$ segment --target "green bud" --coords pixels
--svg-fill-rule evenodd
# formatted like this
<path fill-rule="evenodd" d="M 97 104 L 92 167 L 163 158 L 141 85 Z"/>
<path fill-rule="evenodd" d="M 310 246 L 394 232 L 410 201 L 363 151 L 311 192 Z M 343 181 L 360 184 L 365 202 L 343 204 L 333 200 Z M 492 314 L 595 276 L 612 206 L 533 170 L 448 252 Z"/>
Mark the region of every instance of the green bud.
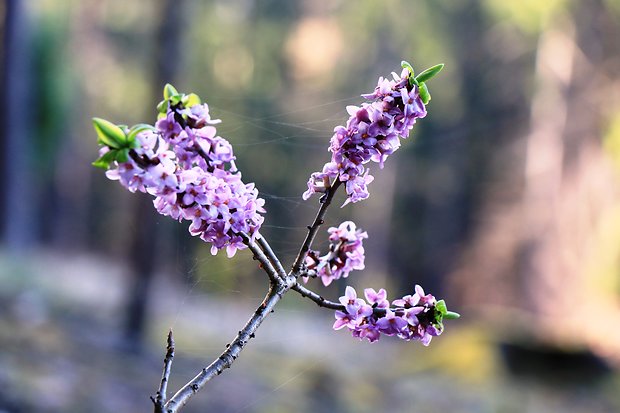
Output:
<path fill-rule="evenodd" d="M 427 69 L 422 72 L 415 78 L 418 83 L 422 83 L 427 81 L 434 77 L 435 76 L 443 69 L 444 65 L 445 64 L 438 64 Z"/>
<path fill-rule="evenodd" d="M 122 129 L 116 125 L 106 120 L 99 118 L 93 118 L 93 124 L 98 136 L 98 142 L 111 148 L 117 149 L 122 147 L 126 144 L 127 140 L 126 136 Z"/>
<path fill-rule="evenodd" d="M 447 306 L 444 300 L 438 300 L 435 306 L 436 313 L 436 321 L 441 322 L 443 318 L 444 319 L 456 319 L 460 318 L 460 314 L 450 311 L 447 310 Z"/>
<path fill-rule="evenodd" d="M 456 319 L 460 318 L 460 314 L 455 312 L 449 311 L 447 311 L 444 315 L 444 319 Z"/>
<path fill-rule="evenodd" d="M 163 94 L 164 100 L 169 100 L 170 98 L 179 94 L 178 92 L 171 84 L 167 83 L 164 87 Z"/>
<path fill-rule="evenodd" d="M 179 105 L 180 102 L 181 104 L 185 95 L 181 95 L 177 94 L 170 97 L 169 100 L 171 106 L 175 106 Z"/>
<path fill-rule="evenodd" d="M 427 87 L 425 83 L 419 83 L 419 93 L 422 100 L 425 105 L 429 103 L 431 99 L 431 96 Z"/>

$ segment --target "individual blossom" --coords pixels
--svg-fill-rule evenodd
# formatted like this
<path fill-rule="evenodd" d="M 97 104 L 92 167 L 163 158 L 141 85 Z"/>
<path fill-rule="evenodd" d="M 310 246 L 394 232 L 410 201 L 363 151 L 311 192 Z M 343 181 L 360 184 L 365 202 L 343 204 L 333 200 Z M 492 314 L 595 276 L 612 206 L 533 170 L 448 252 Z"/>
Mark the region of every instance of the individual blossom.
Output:
<path fill-rule="evenodd" d="M 364 293 L 365 297 L 373 308 L 389 308 L 390 303 L 387 299 L 387 294 L 386 290 L 382 288 L 378 292 L 371 288 L 365 288 Z"/>
<path fill-rule="evenodd" d="M 336 331 L 346 326 L 351 329 L 356 329 L 365 318 L 371 315 L 373 311 L 371 306 L 368 305 L 364 300 L 357 297 L 357 293 L 353 287 L 348 286 L 345 291 L 345 296 L 340 297 L 340 301 L 346 311 L 336 311 L 335 318 L 336 316 L 336 321 L 333 326 Z"/>
<path fill-rule="evenodd" d="M 351 221 L 345 221 L 338 226 L 329 228 L 329 240 L 330 244 L 328 253 L 323 256 L 319 256 L 319 252 L 314 250 L 310 250 L 305 260 L 307 270 L 314 271 L 317 277 L 319 277 L 326 287 L 335 280 L 342 278 L 346 278 L 352 270 L 361 270 L 365 268 L 365 258 L 363 244 L 363 239 L 368 237 L 367 233 L 357 228 L 355 224 Z"/>
<path fill-rule="evenodd" d="M 320 172 L 313 173 L 310 178 L 307 191 L 302 196 L 307 199 L 314 193 L 326 192 L 332 179 L 338 179 L 345 184 L 347 199 L 343 205 L 350 202 L 354 203 L 369 198 L 368 186 L 374 179 L 365 165 L 371 161 L 378 163 L 382 169 L 386 159 L 400 147 L 400 139 L 406 139 L 417 119 L 426 116 L 426 107 L 420 94 L 419 85 L 411 79 L 412 73 L 409 68 L 404 68 L 400 75 L 392 72 L 392 78 L 380 78 L 374 92 L 361 96 L 369 100 L 360 106 L 348 106 L 347 111 L 350 116 L 345 126 L 336 127 L 330 142 L 331 159 Z"/>
<path fill-rule="evenodd" d="M 386 335 L 390 336 L 399 334 L 408 324 L 406 320 L 389 309 L 387 309 L 385 315 L 377 319 L 376 324 L 380 332 Z"/>

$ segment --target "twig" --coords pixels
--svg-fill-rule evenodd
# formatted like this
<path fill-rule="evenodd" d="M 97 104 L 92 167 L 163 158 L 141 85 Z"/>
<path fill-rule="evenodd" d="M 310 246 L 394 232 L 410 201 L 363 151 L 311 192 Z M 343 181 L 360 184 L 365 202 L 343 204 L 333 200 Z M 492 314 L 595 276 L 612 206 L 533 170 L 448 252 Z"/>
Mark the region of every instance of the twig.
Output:
<path fill-rule="evenodd" d="M 298 282 L 291 288 L 304 297 L 310 299 L 320 306 L 326 308 L 334 310 L 346 311 L 344 305 L 326 299 L 317 293 L 303 286 Z"/>
<path fill-rule="evenodd" d="M 223 353 L 214 361 L 206 367 L 169 399 L 165 401 L 165 386 L 162 381 L 158 397 L 154 402 L 156 406 L 156 413 L 174 413 L 179 411 L 193 395 L 197 393 L 206 383 L 232 365 L 248 342 L 255 337 L 255 332 L 263 321 L 269 314 L 285 293 L 292 288 L 327 308 L 344 309 L 342 305 L 325 300 L 317 294 L 297 284 L 297 278 L 300 274 L 301 268 L 319 227 L 324 222 L 323 218 L 341 182 L 337 177 L 333 184 L 321 199 L 321 206 L 312 225 L 308 227 L 308 233 L 300 250 L 290 273 L 288 274 L 266 240 L 259 233 L 257 239 L 258 245 L 246 234 L 242 233 L 243 241 L 253 253 L 254 258 L 260 262 L 262 269 L 268 274 L 270 281 L 269 290 L 263 301 L 252 316 Z M 164 367 L 164 374 L 167 383 L 172 356 Z M 167 354 L 165 361 L 169 359 Z"/>
<path fill-rule="evenodd" d="M 154 413 L 164 413 L 164 408 L 167 396 L 167 385 L 171 371 L 171 367 L 175 352 L 175 343 L 174 343 L 172 330 L 170 330 L 167 337 L 167 350 L 164 362 L 163 372 L 159 389 L 155 397 L 151 396 L 151 399 L 154 404 Z"/>
<path fill-rule="evenodd" d="M 272 263 L 262 250 L 254 243 L 247 234 L 241 233 L 244 242 L 252 252 L 255 259 L 259 261 L 262 269 L 266 272 L 270 279 L 271 283 L 280 284 L 282 283 L 282 279 L 278 274 Z"/>
<path fill-rule="evenodd" d="M 301 285 L 298 280 L 291 288 L 293 290 L 297 292 L 304 297 L 309 299 L 315 302 L 318 306 L 329 309 L 342 311 L 346 312 L 345 306 L 340 303 L 334 302 L 326 299 L 317 293 Z M 385 316 L 387 310 L 383 308 L 373 308 L 373 314 L 380 316 Z M 395 312 L 403 308 L 391 308 L 390 310 Z"/>
<path fill-rule="evenodd" d="M 319 228 L 324 222 L 323 218 L 337 190 L 341 184 L 341 182 L 338 176 L 322 198 L 321 199 L 322 204 L 318 212 L 312 225 L 308 227 L 308 232 L 304 241 L 300 249 L 292 268 L 292 274 L 298 276 L 306 256 Z"/>
<path fill-rule="evenodd" d="M 165 405 L 165 413 L 175 413 L 212 378 L 218 375 L 231 366 L 250 339 L 255 338 L 255 332 L 260 325 L 273 309 L 285 292 L 289 290 L 295 281 L 293 277 L 288 277 L 286 281 L 278 284 L 271 283 L 270 288 L 265 298 L 254 314 L 223 353 L 213 362 L 183 387 L 173 396 L 169 399 Z"/>
<path fill-rule="evenodd" d="M 257 241 L 259 245 L 269 260 L 275 267 L 280 276 L 284 278 L 287 274 L 286 271 L 276 255 L 273 251 L 267 240 L 259 232 L 257 235 Z"/>

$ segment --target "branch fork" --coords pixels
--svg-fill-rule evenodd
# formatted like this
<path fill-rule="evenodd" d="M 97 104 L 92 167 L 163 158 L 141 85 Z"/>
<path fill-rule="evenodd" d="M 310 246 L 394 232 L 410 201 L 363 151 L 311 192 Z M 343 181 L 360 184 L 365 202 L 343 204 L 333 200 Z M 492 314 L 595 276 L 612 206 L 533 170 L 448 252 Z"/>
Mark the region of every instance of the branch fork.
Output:
<path fill-rule="evenodd" d="M 321 201 L 321 205 L 313 222 L 308 228 L 308 232 L 295 260 L 291 270 L 287 272 L 272 249 L 267 240 L 258 232 L 254 241 L 248 234 L 241 234 L 244 242 L 253 253 L 253 258 L 260 263 L 260 267 L 267 275 L 269 279 L 269 289 L 263 300 L 254 313 L 221 355 L 208 366 L 203 368 L 197 375 L 168 399 L 166 394 L 175 350 L 172 330 L 168 333 L 167 348 L 160 386 L 155 396 L 151 397 L 155 413 L 174 413 L 179 411 L 188 401 L 195 394 L 210 380 L 231 366 L 251 339 L 255 337 L 255 332 L 287 291 L 294 290 L 325 308 L 342 310 L 344 306 L 327 300 L 298 283 L 299 277 L 313 275 L 305 270 L 304 261 L 319 228 L 324 222 L 325 213 L 331 202 L 335 193 L 340 185 L 338 178 L 327 191 Z"/>

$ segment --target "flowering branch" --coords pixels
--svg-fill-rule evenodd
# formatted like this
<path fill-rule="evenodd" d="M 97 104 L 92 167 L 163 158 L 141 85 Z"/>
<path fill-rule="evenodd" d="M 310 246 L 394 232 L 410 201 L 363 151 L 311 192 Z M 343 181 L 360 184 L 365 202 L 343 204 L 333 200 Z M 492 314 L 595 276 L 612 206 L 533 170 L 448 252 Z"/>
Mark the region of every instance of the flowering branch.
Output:
<path fill-rule="evenodd" d="M 174 353 L 174 342 L 170 331 L 159 390 L 152 399 L 156 413 L 175 413 L 211 379 L 231 366 L 265 319 L 286 292 L 292 289 L 324 308 L 335 310 L 334 330 L 346 328 L 356 337 L 374 342 L 382 335 L 395 336 L 408 341 L 417 340 L 426 345 L 443 331 L 443 319 L 457 318 L 458 314 L 448 311 L 444 301 L 426 293 L 416 284 L 414 293 L 389 302 L 385 290 L 364 289 L 364 298 L 358 298 L 355 289 L 349 286 L 337 302 L 330 301 L 302 285 L 300 281 L 308 282 L 310 278 L 319 278 L 326 286 L 336 279 L 348 277 L 351 271 L 364 269 L 363 240 L 369 236 L 349 220 L 328 229 L 330 246 L 325 255 L 310 248 L 339 187 L 344 186 L 347 196 L 344 205 L 361 201 L 369 197 L 368 186 L 374 179 L 365 165 L 374 161 L 382 169 L 387 158 L 399 148 L 401 139 L 406 139 L 417 119 L 425 116 L 430 96 L 426 84 L 444 65 L 436 65 L 415 77 L 412 66 L 403 61 L 401 74 L 392 73 L 393 79 L 380 78 L 374 92 L 362 96 L 369 100 L 358 107 L 346 107 L 350 116 L 345 126 L 336 127 L 330 143 L 331 161 L 325 164 L 322 171 L 311 174 L 303 199 L 308 199 L 313 193 L 321 193 L 320 207 L 308 231 L 291 268 L 288 272 L 259 230 L 264 220 L 264 203 L 253 183 L 244 183 L 236 166 L 232 147 L 227 140 L 217 135 L 215 125 L 221 121 L 210 118 L 208 105 L 202 103 L 197 95 L 179 93 L 170 84 L 164 87 L 164 100 L 158 105 L 159 115 L 155 126 L 139 124 L 130 128 L 97 118 L 93 120 L 101 149 L 94 165 L 106 169 L 107 178 L 118 181 L 131 192 L 145 192 L 155 197 L 154 204 L 158 212 L 174 219 L 191 221 L 189 232 L 211 245 L 212 255 L 225 248 L 229 258 L 239 249 L 248 248 L 269 278 L 269 288 L 264 300 L 224 352 L 168 400 L 166 394 Z"/>
<path fill-rule="evenodd" d="M 299 277 L 302 266 L 317 232 L 319 227 L 324 223 L 324 217 L 328 207 L 329 207 L 333 198 L 341 183 L 340 179 L 336 179 L 326 190 L 325 194 L 320 198 L 321 205 L 313 222 L 308 228 L 308 232 L 292 267 L 292 273 Z"/>

